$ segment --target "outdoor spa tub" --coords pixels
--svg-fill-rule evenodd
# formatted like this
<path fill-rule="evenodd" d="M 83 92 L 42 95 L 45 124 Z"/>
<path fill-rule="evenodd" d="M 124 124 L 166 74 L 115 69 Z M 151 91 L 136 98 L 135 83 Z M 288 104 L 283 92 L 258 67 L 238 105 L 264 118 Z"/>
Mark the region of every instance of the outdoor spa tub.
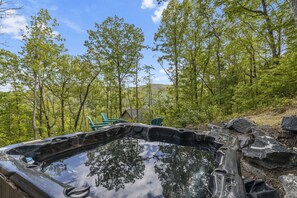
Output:
<path fill-rule="evenodd" d="M 80 198 L 85 197 L 195 197 L 234 197 L 238 198 L 246 197 L 245 189 L 240 172 L 238 148 L 238 140 L 234 138 L 227 139 L 228 144 L 223 144 L 214 137 L 186 129 L 182 129 L 129 123 L 125 123 L 105 127 L 93 132 L 83 132 L 12 145 L 0 149 L 0 198 L 34 197 L 38 198 L 47 197 L 61 198 L 66 197 Z"/>

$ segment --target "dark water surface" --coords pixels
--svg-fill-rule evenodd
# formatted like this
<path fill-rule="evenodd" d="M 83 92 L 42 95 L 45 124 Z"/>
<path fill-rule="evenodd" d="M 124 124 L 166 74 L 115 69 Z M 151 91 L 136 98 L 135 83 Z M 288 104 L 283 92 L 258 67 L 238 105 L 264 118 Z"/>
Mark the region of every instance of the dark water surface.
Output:
<path fill-rule="evenodd" d="M 193 147 L 189 147 L 159 142 L 150 142 L 125 137 L 127 138 L 116 140 L 92 150 L 81 150 L 80 153 L 71 155 L 50 163 L 43 168 L 43 172 L 53 178 L 66 184 L 77 187 L 82 187 L 91 186 L 91 197 L 149 197 L 197 197 L 201 198 L 210 196 L 207 190 L 209 176 L 213 169 L 213 164 L 214 158 L 212 153 L 199 150 Z"/>

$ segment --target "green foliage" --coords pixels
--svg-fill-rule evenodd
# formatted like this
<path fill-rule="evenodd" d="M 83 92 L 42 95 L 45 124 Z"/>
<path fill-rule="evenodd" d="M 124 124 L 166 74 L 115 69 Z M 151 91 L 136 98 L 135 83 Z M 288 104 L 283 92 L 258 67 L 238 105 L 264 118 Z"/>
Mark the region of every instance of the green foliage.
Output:
<path fill-rule="evenodd" d="M 288 2 L 281 0 L 241 1 L 211 0 L 202 1 L 192 0 L 171 0 L 163 13 L 163 17 L 155 37 L 155 46 L 151 47 L 157 52 L 159 61 L 173 85 L 163 86 L 151 84 L 154 78 L 152 71 L 154 66 L 139 64 L 142 57 L 144 37 L 142 30 L 116 16 L 109 17 L 100 24 L 95 23 L 95 29 L 88 31 L 89 37 L 85 44 L 88 53 L 80 56 L 72 56 L 67 54 L 63 44 L 64 39 L 55 31 L 58 22 L 50 16 L 47 10 L 41 9 L 39 13 L 33 17 L 23 36 L 23 46 L 19 56 L 3 49 L 0 50 L 0 85 L 10 88 L 8 92 L 0 92 L 0 146 L 28 140 L 81 131 L 90 131 L 86 118 L 88 114 L 96 121 L 101 121 L 100 112 L 106 112 L 109 117 L 119 117 L 123 109 L 137 109 L 143 116 L 142 120 L 147 123 L 154 117 L 163 117 L 166 126 L 184 127 L 197 123 L 207 123 L 258 109 L 273 108 L 280 108 L 285 105 L 294 105 L 293 101 L 297 94 L 297 27 L 294 22 Z M 143 79 L 139 76 L 142 72 L 145 75 Z"/>
<path fill-rule="evenodd" d="M 0 134 L 0 147 L 10 144 L 10 143 L 7 139 L 5 134 L 1 133 Z"/>
<path fill-rule="evenodd" d="M 185 1 L 181 2 L 175 1 L 170 2 L 167 9 L 163 14 L 163 18 L 159 29 L 155 36 L 156 49 L 166 55 L 158 57 L 164 65 L 166 59 L 170 76 L 176 90 L 168 92 L 173 96 L 179 96 L 181 103 L 176 107 L 167 105 L 168 110 L 166 114 L 169 124 L 183 126 L 196 122 L 207 122 L 221 118 L 227 115 L 249 111 L 270 106 L 284 105 L 288 103 L 290 99 L 296 97 L 296 81 L 297 77 L 296 70 L 296 47 L 294 48 L 296 41 L 296 27 L 290 13 L 288 2 L 275 0 L 253 1 Z M 174 57 L 178 57 L 178 67 L 173 67 Z M 168 17 L 171 13 L 177 13 L 175 17 Z M 178 33 L 183 36 L 174 37 Z M 177 76 L 179 80 L 177 85 L 176 80 Z M 175 46 L 178 50 L 174 52 Z"/>
<path fill-rule="evenodd" d="M 105 61 L 105 67 L 103 72 L 106 80 L 113 81 L 117 82 L 118 90 L 118 101 L 119 109 L 118 113 L 121 114 L 122 112 L 122 89 L 125 81 L 127 77 L 133 73 L 138 65 L 139 60 L 142 58 L 141 50 L 144 48 L 143 44 L 144 40 L 144 36 L 142 30 L 136 27 L 132 24 L 125 23 L 123 18 L 119 18 L 117 15 L 113 17 L 109 17 L 100 24 L 95 23 L 95 30 L 88 30 L 89 38 L 85 43 L 85 45 L 88 49 L 88 54 L 94 62 L 98 65 L 102 65 L 101 60 Z"/>
<path fill-rule="evenodd" d="M 13 143 L 17 142 L 21 140 L 25 140 L 32 137 L 30 133 L 31 127 L 30 122 L 30 109 L 29 109 L 22 92 L 13 91 L 11 92 L 0 92 L 0 134 L 3 138 L 1 144 L 9 143 Z"/>
<path fill-rule="evenodd" d="M 297 86 L 297 52 L 291 52 L 284 55 L 280 60 L 280 64 L 273 67 L 264 73 L 261 75 L 263 75 L 259 81 L 259 89 L 263 90 L 262 96 L 263 95 L 268 97 L 263 99 L 266 101 L 264 102 L 269 103 L 277 101 L 281 98 L 286 99 L 284 98 L 292 99 L 296 96 Z"/>
<path fill-rule="evenodd" d="M 180 75 L 181 71 L 183 67 L 182 60 L 183 62 L 183 52 L 185 48 L 184 42 L 186 41 L 184 36 L 188 22 L 188 17 L 189 13 L 187 8 L 189 7 L 188 1 L 179 2 L 178 0 L 173 0 L 168 3 L 167 9 L 164 10 L 160 26 L 154 37 L 155 45 L 155 51 L 158 51 L 162 53 L 158 60 L 158 61 L 163 68 L 170 80 L 174 86 L 175 102 L 177 106 L 178 104 L 179 97 Z M 165 68 L 164 64 L 169 65 Z"/>
<path fill-rule="evenodd" d="M 232 96 L 233 102 L 233 106 L 232 104 L 233 112 L 242 112 L 253 109 L 257 108 L 257 99 L 259 99 L 260 98 L 256 96 L 255 86 L 248 84 L 241 83 L 236 86 L 233 97 Z"/>

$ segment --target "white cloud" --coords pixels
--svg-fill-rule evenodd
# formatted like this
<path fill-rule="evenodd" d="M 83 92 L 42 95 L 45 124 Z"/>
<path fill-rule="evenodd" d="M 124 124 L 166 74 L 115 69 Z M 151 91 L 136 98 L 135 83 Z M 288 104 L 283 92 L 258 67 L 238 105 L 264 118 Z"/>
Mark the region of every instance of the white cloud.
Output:
<path fill-rule="evenodd" d="M 152 17 L 153 22 L 156 23 L 160 22 L 161 20 L 163 11 L 167 8 L 168 4 L 168 2 L 164 2 L 163 4 L 156 9 L 153 16 Z"/>
<path fill-rule="evenodd" d="M 72 21 L 68 19 L 61 19 L 62 22 L 67 26 L 75 31 L 81 33 L 85 31 L 79 26 L 79 25 Z"/>
<path fill-rule="evenodd" d="M 8 34 L 12 36 L 13 38 L 18 39 L 22 39 L 21 35 L 22 33 L 26 28 L 27 23 L 24 15 L 18 15 L 16 11 L 17 10 L 9 10 L 5 11 L 5 17 L 1 19 L 0 24 L 0 33 L 4 34 Z"/>
<path fill-rule="evenodd" d="M 57 11 L 58 10 L 58 6 L 54 5 L 53 5 L 48 9 L 52 11 Z"/>
<path fill-rule="evenodd" d="M 7 34 L 11 36 L 13 38 L 20 40 L 22 40 L 22 34 L 30 35 L 30 31 L 29 33 L 26 29 L 27 24 L 26 17 L 23 15 L 18 14 L 16 10 L 8 10 L 6 11 L 5 12 L 5 17 L 3 17 L 0 21 L 0 34 Z M 59 35 L 59 32 L 54 30 L 53 33 L 55 35 Z"/>
<path fill-rule="evenodd" d="M 173 73 L 174 71 L 174 70 L 172 67 L 171 69 L 167 68 L 168 69 L 161 69 L 158 71 L 162 74 Z"/>
<path fill-rule="evenodd" d="M 155 0 L 142 0 L 141 10 L 142 9 L 152 9 L 156 7 L 156 3 Z"/>
<path fill-rule="evenodd" d="M 52 28 L 52 33 L 54 36 L 58 36 L 60 33 L 57 31 L 53 29 Z M 41 30 L 45 30 L 47 26 L 46 27 L 43 23 L 40 28 Z M 27 34 L 29 34 L 28 32 Z"/>
<path fill-rule="evenodd" d="M 164 81 L 168 80 L 168 77 L 164 76 L 160 76 L 162 77 L 157 77 L 153 79 L 153 80 L 157 82 Z"/>
<path fill-rule="evenodd" d="M 57 30 L 56 32 L 54 29 L 52 33 L 56 36 L 58 36 L 60 34 Z"/>
<path fill-rule="evenodd" d="M 160 69 L 160 71 L 159 69 L 160 73 L 165 74 L 166 73 L 164 69 Z"/>

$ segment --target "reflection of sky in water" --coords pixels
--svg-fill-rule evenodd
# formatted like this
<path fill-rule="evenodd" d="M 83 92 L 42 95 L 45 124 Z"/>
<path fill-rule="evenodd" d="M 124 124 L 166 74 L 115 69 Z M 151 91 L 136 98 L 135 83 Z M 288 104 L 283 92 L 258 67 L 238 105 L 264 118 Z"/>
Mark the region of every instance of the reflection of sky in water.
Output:
<path fill-rule="evenodd" d="M 201 151 L 191 147 L 187 147 L 157 142 L 147 142 L 143 140 L 137 140 L 129 138 L 125 138 L 120 140 L 116 140 L 96 149 L 82 152 L 51 163 L 43 169 L 44 172 L 57 180 L 75 187 L 91 186 L 91 197 L 189 197 L 209 197 L 207 189 L 209 174 L 212 170 L 213 166 L 213 158 L 212 154 Z"/>

